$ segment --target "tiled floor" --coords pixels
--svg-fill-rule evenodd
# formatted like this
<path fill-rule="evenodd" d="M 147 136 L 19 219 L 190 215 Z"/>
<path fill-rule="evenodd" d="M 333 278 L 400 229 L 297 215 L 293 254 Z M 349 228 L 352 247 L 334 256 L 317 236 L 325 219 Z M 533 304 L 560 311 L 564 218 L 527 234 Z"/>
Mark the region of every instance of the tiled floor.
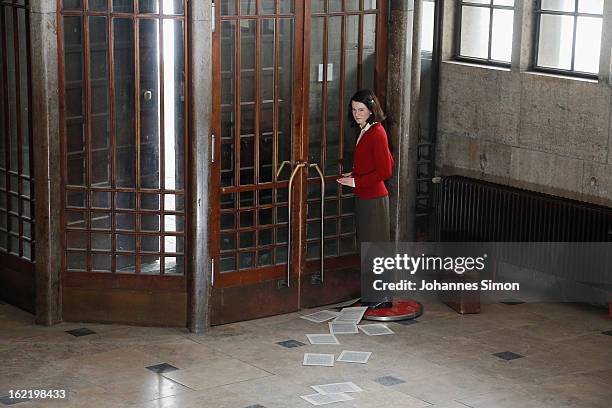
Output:
<path fill-rule="evenodd" d="M 364 390 L 351 401 L 330 405 L 334 407 L 472 408 L 612 407 L 612 336 L 603 334 L 612 330 L 612 322 L 605 310 L 575 305 L 547 304 L 485 305 L 480 315 L 459 316 L 443 305 L 428 305 L 416 325 L 388 324 L 396 334 L 387 336 L 339 335 L 340 346 L 312 346 L 304 334 L 327 332 L 327 324 L 317 324 L 298 318 L 309 311 L 217 327 L 200 336 L 180 329 L 148 328 L 113 325 L 65 323 L 52 327 L 35 326 L 31 316 L 9 305 L 0 304 L 0 408 L 9 402 L 5 397 L 11 389 L 67 389 L 70 399 L 56 402 L 38 400 L 16 403 L 14 407 L 161 408 L 248 408 L 287 408 L 312 406 L 298 396 L 314 393 L 310 385 L 352 381 Z M 304 352 L 339 354 L 344 349 L 374 352 L 366 365 L 337 363 L 335 367 L 303 367 L 302 362 Z M 284 347 L 278 343 L 291 340 L 306 343 L 295 347 Z"/>

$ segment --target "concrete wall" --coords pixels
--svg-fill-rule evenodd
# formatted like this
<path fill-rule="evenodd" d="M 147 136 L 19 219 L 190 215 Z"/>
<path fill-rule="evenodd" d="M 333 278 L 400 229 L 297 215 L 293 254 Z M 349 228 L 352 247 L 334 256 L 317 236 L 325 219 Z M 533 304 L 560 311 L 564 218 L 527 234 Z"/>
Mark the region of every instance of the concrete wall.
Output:
<path fill-rule="evenodd" d="M 612 44 L 612 2 L 606 2 L 604 14 L 604 32 L 601 50 L 599 80 L 589 80 L 552 75 L 530 71 L 533 58 L 533 0 L 516 1 L 512 64 L 510 69 L 463 63 L 453 60 L 454 8 L 451 1 L 445 1 L 444 43 L 439 102 L 437 168 L 441 175 L 458 174 L 612 207 L 612 88 L 610 80 L 610 48 Z"/>

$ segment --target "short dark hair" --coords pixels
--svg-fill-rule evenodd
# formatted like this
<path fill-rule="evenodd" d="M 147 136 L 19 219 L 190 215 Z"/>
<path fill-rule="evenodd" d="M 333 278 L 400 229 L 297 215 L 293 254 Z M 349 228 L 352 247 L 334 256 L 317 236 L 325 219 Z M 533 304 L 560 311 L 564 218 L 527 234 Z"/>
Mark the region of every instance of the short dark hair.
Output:
<path fill-rule="evenodd" d="M 385 115 L 383 111 L 380 103 L 374 92 L 368 89 L 363 89 L 356 92 L 351 98 L 349 102 L 348 117 L 349 122 L 353 128 L 358 126 L 353 116 L 352 111 L 352 101 L 363 103 L 372 113 L 366 122 L 370 123 L 377 122 L 381 122 L 385 120 Z"/>

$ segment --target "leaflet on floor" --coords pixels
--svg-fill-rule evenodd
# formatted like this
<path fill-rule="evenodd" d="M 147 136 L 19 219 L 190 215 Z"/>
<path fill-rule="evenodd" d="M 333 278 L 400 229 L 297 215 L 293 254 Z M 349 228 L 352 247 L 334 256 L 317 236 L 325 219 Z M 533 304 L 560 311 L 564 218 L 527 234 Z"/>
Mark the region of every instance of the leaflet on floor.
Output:
<path fill-rule="evenodd" d="M 330 333 L 335 335 L 340 334 L 354 334 L 358 333 L 357 325 L 355 323 L 339 321 L 328 322 Z"/>
<path fill-rule="evenodd" d="M 385 335 L 394 334 L 394 332 L 388 328 L 385 324 L 379 323 L 375 324 L 363 325 L 358 326 L 358 328 L 364 332 L 366 334 L 370 336 L 381 335 Z"/>
<path fill-rule="evenodd" d="M 321 323 L 335 318 L 340 315 L 340 312 L 337 312 L 325 310 L 321 311 L 307 315 L 301 316 L 300 318 L 316 323 Z"/>
<path fill-rule="evenodd" d="M 351 351 L 343 350 L 340 355 L 336 361 L 349 363 L 353 363 L 366 364 L 369 359 L 372 353 L 372 352 Z"/>
<path fill-rule="evenodd" d="M 334 394 L 347 393 L 362 392 L 363 390 L 355 384 L 351 382 L 346 382 L 342 383 L 335 383 L 320 385 L 311 386 L 314 390 L 321 394 Z"/>
<path fill-rule="evenodd" d="M 306 336 L 311 344 L 316 345 L 338 345 L 340 344 L 337 338 L 332 334 L 307 334 Z"/>
<path fill-rule="evenodd" d="M 356 298 L 344 302 L 338 303 L 332 306 L 332 307 L 337 308 L 341 308 L 348 307 L 354 304 L 360 300 L 360 298 Z"/>
<path fill-rule="evenodd" d="M 349 395 L 340 393 L 342 394 L 314 394 L 302 396 L 300 397 L 313 405 L 324 405 L 333 403 L 347 401 L 355 399 Z"/>
<path fill-rule="evenodd" d="M 350 322 L 358 324 L 362 320 L 363 316 L 368 308 L 366 307 L 349 307 L 342 309 L 339 316 L 334 319 L 334 321 Z"/>
<path fill-rule="evenodd" d="M 335 355 L 331 354 L 304 353 L 303 365 L 308 366 L 326 366 L 330 367 L 334 366 L 334 356 Z"/>

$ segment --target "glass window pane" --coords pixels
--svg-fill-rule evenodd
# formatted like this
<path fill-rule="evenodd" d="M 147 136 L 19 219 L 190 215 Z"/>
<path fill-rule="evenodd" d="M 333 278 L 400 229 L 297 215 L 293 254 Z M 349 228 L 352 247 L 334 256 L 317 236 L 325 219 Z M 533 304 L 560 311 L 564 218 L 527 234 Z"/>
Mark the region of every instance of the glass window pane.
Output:
<path fill-rule="evenodd" d="M 421 39 L 421 51 L 428 52 L 433 52 L 434 28 L 435 23 L 434 18 L 435 6 L 435 2 L 429 1 L 423 1 L 422 6 L 422 16 Z"/>
<path fill-rule="evenodd" d="M 109 213 L 92 212 L 91 217 L 91 228 L 94 229 L 111 230 L 111 214 Z"/>
<path fill-rule="evenodd" d="M 123 12 L 132 13 L 133 11 L 133 5 L 134 1 L 132 0 L 113 0 L 113 11 L 118 12 Z"/>
<path fill-rule="evenodd" d="M 368 10 L 371 9 L 373 10 L 377 8 L 377 0 L 364 0 L 364 10 Z"/>
<path fill-rule="evenodd" d="M 253 15 L 257 13 L 256 6 L 256 0 L 240 0 L 240 14 L 243 15 Z"/>
<path fill-rule="evenodd" d="M 489 33 L 490 13 L 488 8 L 480 7 L 473 7 L 466 6 L 462 7 L 461 26 L 460 55 L 463 56 L 488 59 L 488 45 Z"/>
<path fill-rule="evenodd" d="M 135 231 L 135 215 L 131 213 L 116 213 L 116 227 L 118 230 Z"/>
<path fill-rule="evenodd" d="M 87 244 L 88 234 L 80 232 L 67 232 L 67 249 L 75 249 L 79 250 L 79 249 L 83 250 L 87 249 Z"/>
<path fill-rule="evenodd" d="M 134 256 L 124 255 L 118 255 L 114 258 L 116 258 L 116 271 L 119 273 L 135 273 L 136 269 L 136 261 Z"/>
<path fill-rule="evenodd" d="M 160 0 L 139 0 L 138 5 L 139 3 L 139 9 L 140 13 L 158 13 Z"/>
<path fill-rule="evenodd" d="M 362 71 L 363 81 L 362 88 L 374 89 L 374 83 L 376 60 L 376 26 L 377 28 L 376 19 L 377 15 L 373 14 L 364 15 L 363 40 L 363 56 L 362 65 L 363 63 Z"/>
<path fill-rule="evenodd" d="M 100 272 L 110 272 L 112 264 L 112 259 L 111 255 L 94 254 L 92 257 L 92 267 L 93 271 Z"/>
<path fill-rule="evenodd" d="M 496 5 L 505 6 L 509 6 L 513 7 L 514 5 L 514 0 L 493 0 L 493 4 Z"/>
<path fill-rule="evenodd" d="M 231 257 L 222 257 L 220 261 L 220 267 L 221 273 L 235 271 L 236 267 L 235 259 L 232 255 Z"/>
<path fill-rule="evenodd" d="M 327 95 L 326 142 L 326 152 L 325 163 L 318 163 L 325 166 L 321 169 L 326 173 L 337 174 L 338 170 L 338 160 L 340 156 L 339 146 L 340 132 L 340 123 L 344 118 L 339 117 L 341 111 L 340 102 L 340 75 L 342 44 L 341 45 L 342 16 L 329 17 L 328 22 L 328 29 L 327 50 L 328 56 L 326 73 Z M 364 62 L 367 60 L 366 53 L 366 48 L 364 44 Z M 367 34 L 364 33 L 364 42 L 365 44 Z M 315 174 L 314 169 L 311 170 L 311 176 Z M 364 64 L 364 70 L 367 69 L 365 63 Z M 367 32 L 367 27 L 363 30 Z"/>
<path fill-rule="evenodd" d="M 163 0 L 163 13 L 166 14 L 173 15 L 171 14 L 180 15 L 184 14 L 184 0 Z"/>
<path fill-rule="evenodd" d="M 116 192 L 116 208 L 121 209 L 135 209 L 135 193 L 129 192 Z"/>
<path fill-rule="evenodd" d="M 66 203 L 68 207 L 85 208 L 86 204 L 86 193 L 81 191 L 66 191 Z"/>
<path fill-rule="evenodd" d="M 91 125 L 92 169 L 92 178 L 91 182 L 93 186 L 104 187 L 110 186 L 111 171 L 110 152 L 110 128 L 108 106 L 109 108 L 108 91 L 109 86 L 108 77 L 108 52 L 107 21 L 106 17 L 89 17 L 90 63 Z"/>
<path fill-rule="evenodd" d="M 236 13 L 236 0 L 228 0 L 224 1 L 220 2 L 221 11 L 221 15 L 235 15 Z"/>
<path fill-rule="evenodd" d="M 275 5 L 276 1 L 274 0 L 260 0 L 260 13 L 263 14 L 274 14 L 275 12 Z"/>
<path fill-rule="evenodd" d="M 291 159 L 291 141 L 293 125 L 293 97 L 292 93 L 294 80 L 293 75 L 294 45 L 294 32 L 293 19 L 284 18 L 286 19 L 280 19 L 279 24 L 278 80 L 278 91 L 277 136 L 278 150 L 276 153 L 278 163 Z M 283 177 L 289 178 L 289 171 L 283 171 Z"/>
<path fill-rule="evenodd" d="M 240 265 L 240 269 L 244 269 L 251 268 L 254 266 L 254 253 L 250 252 L 248 253 L 240 253 L 239 255 Z"/>
<path fill-rule="evenodd" d="M 491 59 L 506 62 L 511 62 L 512 46 L 513 24 L 514 10 L 509 10 L 497 9 L 493 11 L 493 20 L 491 44 Z"/>
<path fill-rule="evenodd" d="M 160 230 L 160 226 L 159 215 L 141 215 L 141 230 L 144 231 L 159 232 Z"/>
<path fill-rule="evenodd" d="M 544 10 L 549 10 L 560 11 L 571 12 L 575 11 L 575 0 L 541 0 L 541 8 Z"/>
<path fill-rule="evenodd" d="M 144 235 L 140 237 L 141 242 L 141 246 L 140 248 L 142 252 L 160 252 L 160 237 L 158 236 L 150 236 Z"/>
<path fill-rule="evenodd" d="M 293 13 L 294 11 L 294 1 L 296 0 L 280 0 L 279 11 L 281 13 Z"/>
<path fill-rule="evenodd" d="M 258 252 L 258 266 L 263 266 L 272 265 L 273 263 L 273 251 L 271 250 L 264 250 Z"/>
<path fill-rule="evenodd" d="M 246 232 L 242 232 L 239 237 L 240 243 L 240 248 L 247 248 L 255 246 L 255 232 L 253 231 L 248 231 Z"/>
<path fill-rule="evenodd" d="M 140 208 L 144 210 L 160 210 L 160 198 L 159 194 L 155 194 L 141 193 L 140 196 Z"/>
<path fill-rule="evenodd" d="M 111 205 L 111 193 L 109 192 L 92 192 L 92 208 L 99 208 L 110 209 Z"/>
<path fill-rule="evenodd" d="M 221 251 L 232 251 L 236 249 L 236 239 L 234 234 L 221 234 Z"/>
<path fill-rule="evenodd" d="M 273 240 L 273 230 L 271 229 L 267 229 L 263 230 L 258 231 L 258 244 L 261 245 L 268 245 L 272 244 Z"/>
<path fill-rule="evenodd" d="M 86 164 L 84 152 L 85 141 L 84 120 L 83 116 L 84 112 L 83 61 L 83 39 L 82 34 L 83 24 L 82 17 L 64 16 L 64 50 L 65 68 L 64 72 L 65 80 L 65 109 L 66 119 L 65 130 L 67 165 L 67 184 L 84 186 L 86 179 Z"/>
<path fill-rule="evenodd" d="M 167 274 L 180 275 L 184 275 L 184 259 L 181 255 L 177 257 L 165 257 L 164 261 L 165 269 L 164 273 Z"/>
<path fill-rule="evenodd" d="M 63 9 L 65 10 L 82 9 L 82 0 L 63 0 Z"/>
<path fill-rule="evenodd" d="M 141 256 L 140 259 L 141 263 L 140 268 L 140 272 L 143 274 L 159 274 L 160 270 L 160 256 Z"/>
<path fill-rule="evenodd" d="M 135 146 L 135 111 L 134 88 L 135 77 L 134 56 L 134 27 L 132 19 L 113 18 L 114 41 L 113 46 L 114 50 L 115 120 L 116 140 L 115 163 L 116 187 L 135 187 L 135 164 L 136 159 Z"/>
<path fill-rule="evenodd" d="M 163 80 L 164 92 L 164 157 L 165 175 L 164 186 L 166 190 L 184 189 L 184 141 L 185 111 L 184 82 L 185 77 L 184 54 L 184 42 L 183 21 L 167 19 L 163 21 L 163 36 L 164 76 Z"/>
<path fill-rule="evenodd" d="M 571 16 L 565 16 L 541 14 L 538 48 L 537 65 L 543 67 L 547 67 L 571 70 L 572 47 L 574 18 Z"/>
<path fill-rule="evenodd" d="M 89 0 L 89 6 L 90 10 L 99 11 L 106 10 L 107 6 L 107 0 Z"/>
<path fill-rule="evenodd" d="M 182 232 L 184 229 L 184 217 L 176 215 L 164 215 L 164 230 L 168 232 Z"/>
<path fill-rule="evenodd" d="M 128 235 L 116 234 L 116 250 L 126 252 L 135 252 L 135 241 L 136 235 Z M 116 267 L 119 269 L 119 266 Z"/>
<path fill-rule="evenodd" d="M 596 74 L 599 72 L 599 65 L 602 31 L 602 25 L 603 19 L 596 17 L 577 17 L 577 24 L 574 70 L 584 72 Z"/>
<path fill-rule="evenodd" d="M 140 162 L 140 185 L 144 188 L 160 189 L 160 165 L 159 102 L 160 85 L 159 78 L 159 29 L 157 20 L 149 19 L 140 19 L 139 24 L 140 68 Z"/>
<path fill-rule="evenodd" d="M 20 172 L 23 175 L 30 175 L 30 149 L 29 145 L 30 121 L 29 113 L 28 76 L 27 49 L 27 38 L 29 34 L 26 25 L 26 14 L 24 9 L 18 9 L 19 52 L 20 70 L 19 74 L 20 94 L 20 105 L 21 131 L 21 138 L 22 162 Z"/>
<path fill-rule="evenodd" d="M 342 5 L 343 1 L 341 0 L 328 0 L 328 12 L 338 12 L 342 11 Z"/>
<path fill-rule="evenodd" d="M 579 0 L 578 9 L 579 13 L 584 13 L 603 14 L 604 0 Z"/>
<path fill-rule="evenodd" d="M 96 250 L 111 251 L 111 234 L 91 234 L 91 249 Z"/>
<path fill-rule="evenodd" d="M 85 212 L 79 211 L 66 211 L 67 219 L 67 227 L 72 228 L 85 229 L 86 225 L 87 216 Z"/>
<path fill-rule="evenodd" d="M 87 258 L 86 254 L 82 253 L 68 253 L 67 258 L 67 267 L 68 271 L 87 271 Z"/>

